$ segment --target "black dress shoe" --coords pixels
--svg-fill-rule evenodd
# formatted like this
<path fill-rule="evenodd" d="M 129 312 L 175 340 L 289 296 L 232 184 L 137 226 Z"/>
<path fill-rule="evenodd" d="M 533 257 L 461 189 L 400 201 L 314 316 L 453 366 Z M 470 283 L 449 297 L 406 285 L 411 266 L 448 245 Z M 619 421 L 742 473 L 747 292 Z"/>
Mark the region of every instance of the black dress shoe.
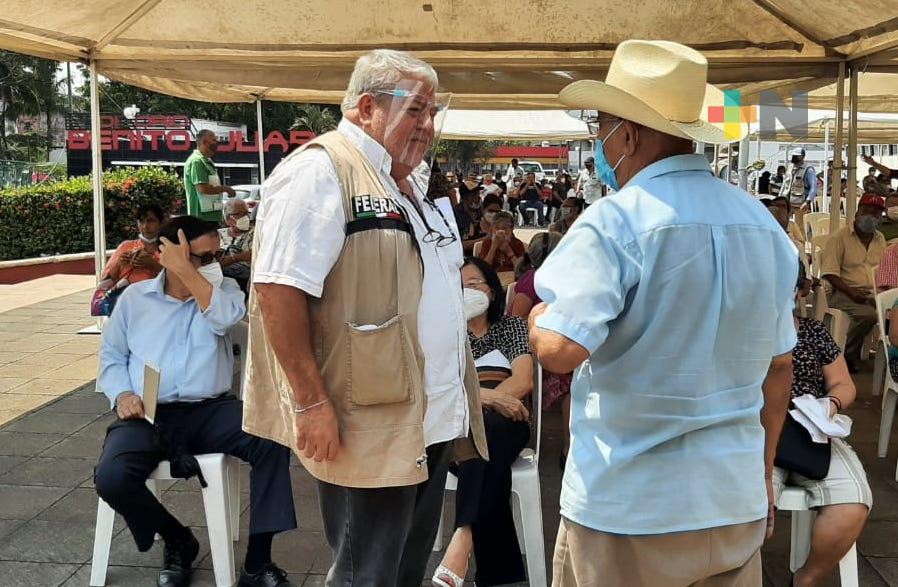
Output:
<path fill-rule="evenodd" d="M 261 568 L 259 572 L 252 574 L 247 573 L 245 570 L 241 570 L 240 578 L 238 583 L 238 587 L 292 587 L 292 583 L 288 580 L 286 572 L 272 563 L 268 563 Z"/>
<path fill-rule="evenodd" d="M 158 576 L 157 587 L 185 587 L 189 584 L 192 571 L 192 564 L 199 553 L 199 543 L 188 529 L 189 536 L 185 541 L 172 544 L 165 543 L 164 554 L 164 565 Z"/>

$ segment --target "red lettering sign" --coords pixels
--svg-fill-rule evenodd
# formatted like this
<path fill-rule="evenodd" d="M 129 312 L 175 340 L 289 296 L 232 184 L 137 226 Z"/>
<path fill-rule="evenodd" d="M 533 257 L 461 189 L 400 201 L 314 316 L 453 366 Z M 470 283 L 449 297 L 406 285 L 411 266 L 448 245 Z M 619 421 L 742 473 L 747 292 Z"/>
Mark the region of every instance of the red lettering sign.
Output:
<path fill-rule="evenodd" d="M 272 145 L 278 145 L 284 153 L 289 147 L 288 143 L 281 132 L 276 130 L 269 133 L 263 144 L 264 152 L 270 152 Z"/>
<path fill-rule="evenodd" d="M 174 130 L 168 132 L 166 135 L 166 145 L 170 151 L 187 151 L 191 149 L 191 137 L 187 130 Z M 181 140 L 177 141 L 173 140 L 178 136 Z"/>
<path fill-rule="evenodd" d="M 147 128 L 143 130 L 128 130 L 115 126 L 117 117 L 107 116 L 106 125 L 102 125 L 100 139 L 101 149 L 105 151 L 121 149 L 121 141 L 127 141 L 130 151 L 141 151 L 145 149 L 145 142 L 149 142 L 149 151 L 159 151 L 163 140 L 169 151 L 189 151 L 192 147 L 192 134 L 186 129 L 163 130 Z M 315 138 L 314 132 L 290 130 L 286 138 L 282 131 L 275 130 L 268 133 L 263 142 L 258 132 L 255 133 L 255 141 L 247 143 L 241 131 L 230 131 L 229 141 L 220 143 L 217 152 L 240 152 L 257 153 L 261 142 L 264 153 L 276 148 L 285 153 L 291 146 L 304 144 Z M 89 150 L 91 146 L 91 132 L 86 130 L 68 130 L 66 136 L 67 148 L 73 150 Z M 151 117 L 145 117 L 141 124 L 158 123 Z M 174 116 L 167 119 L 179 118 Z"/>

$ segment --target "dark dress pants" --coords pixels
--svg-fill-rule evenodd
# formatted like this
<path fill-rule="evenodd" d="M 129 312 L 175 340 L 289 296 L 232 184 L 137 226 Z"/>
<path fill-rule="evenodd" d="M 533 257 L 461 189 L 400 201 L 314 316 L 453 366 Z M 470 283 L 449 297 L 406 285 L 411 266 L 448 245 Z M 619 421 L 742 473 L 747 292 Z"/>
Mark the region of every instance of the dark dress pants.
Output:
<path fill-rule="evenodd" d="M 434 444 L 427 448 L 429 479 L 419 484 L 401 487 L 370 488 L 351 488 L 318 481 L 319 499 L 327 541 L 334 555 L 334 561 L 328 573 L 325 583 L 327 587 L 420 587 L 437 533 L 443 502 L 448 463 L 452 450 L 452 442 Z"/>
<path fill-rule="evenodd" d="M 526 580 L 523 560 L 516 533 L 511 505 L 511 466 L 529 440 L 530 428 L 528 422 L 515 422 L 493 411 L 484 410 L 484 422 L 490 460 L 475 459 L 463 462 L 457 468 L 458 483 L 456 501 L 456 520 L 455 527 L 470 526 L 472 530 L 474 555 L 476 564 L 475 582 L 480 587 L 520 582 Z"/>
<path fill-rule="evenodd" d="M 171 446 L 182 446 L 188 454 L 222 453 L 234 456 L 250 464 L 250 533 L 279 532 L 296 528 L 292 488 L 289 472 L 290 453 L 287 448 L 271 441 L 247 434 L 242 429 L 242 402 L 231 397 L 223 397 L 194 403 L 182 402 L 157 406 L 156 424 L 159 436 Z M 113 422 L 109 427 L 94 477 L 95 486 L 99 496 L 124 518 L 140 551 L 146 551 L 151 547 L 158 529 L 158 521 L 168 515 L 163 505 L 154 497 L 145 484 L 150 474 L 167 456 L 159 447 L 153 425 L 142 419 Z"/>

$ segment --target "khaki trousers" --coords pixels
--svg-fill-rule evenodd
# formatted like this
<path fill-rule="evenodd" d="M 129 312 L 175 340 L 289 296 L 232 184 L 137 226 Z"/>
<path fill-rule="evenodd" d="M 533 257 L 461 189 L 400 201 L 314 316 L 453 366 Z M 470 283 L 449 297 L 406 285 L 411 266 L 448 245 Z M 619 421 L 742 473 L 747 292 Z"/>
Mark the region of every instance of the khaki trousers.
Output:
<path fill-rule="evenodd" d="M 654 535 L 620 535 L 591 530 L 562 517 L 557 540 L 553 566 L 553 587 L 760 587 L 762 583 L 760 548 L 764 539 L 766 520 L 702 530 Z"/>
<path fill-rule="evenodd" d="M 830 307 L 843 311 L 851 320 L 844 352 L 846 360 L 854 362 L 866 357 L 860 357 L 865 339 L 873 328 L 877 325 L 878 319 L 875 306 L 873 301 L 861 304 L 856 302 L 840 291 L 834 291 L 828 298 L 827 302 Z"/>

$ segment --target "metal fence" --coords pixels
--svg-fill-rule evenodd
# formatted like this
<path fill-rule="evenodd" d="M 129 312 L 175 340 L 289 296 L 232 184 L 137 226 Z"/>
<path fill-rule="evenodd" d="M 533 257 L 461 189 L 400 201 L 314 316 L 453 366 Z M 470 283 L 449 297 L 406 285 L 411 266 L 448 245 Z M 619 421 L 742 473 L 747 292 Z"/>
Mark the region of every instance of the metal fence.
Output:
<path fill-rule="evenodd" d="M 57 163 L 35 163 L 19 161 L 0 160 L 0 189 L 12 187 L 20 187 L 34 185 L 52 179 L 53 172 L 61 165 Z"/>

